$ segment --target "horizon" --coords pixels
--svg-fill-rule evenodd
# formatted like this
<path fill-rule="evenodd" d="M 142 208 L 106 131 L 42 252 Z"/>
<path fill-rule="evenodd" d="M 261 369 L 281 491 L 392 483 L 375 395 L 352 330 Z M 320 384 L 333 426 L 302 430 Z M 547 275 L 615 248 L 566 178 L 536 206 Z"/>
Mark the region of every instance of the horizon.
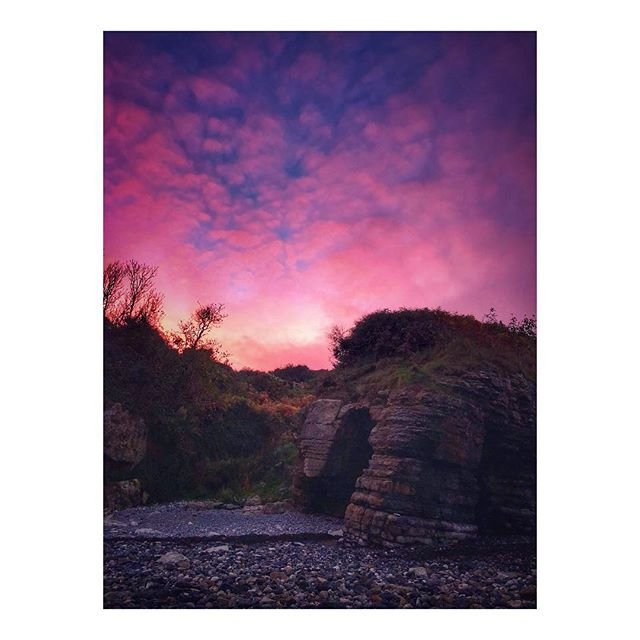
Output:
<path fill-rule="evenodd" d="M 230 354 L 232 367 L 267 371 L 290 364 L 304 364 L 315 370 L 331 368 L 327 332 L 335 323 L 349 329 L 361 316 L 379 309 L 438 307 L 481 319 L 493 306 L 501 319 L 536 315 L 536 98 L 535 33 L 204 33 L 108 33 L 104 35 L 104 119 L 105 125 L 104 234 L 105 262 L 132 258 L 159 267 L 156 286 L 165 296 L 164 328 L 170 330 L 200 303 L 222 302 L 229 317 L 212 334 Z"/>

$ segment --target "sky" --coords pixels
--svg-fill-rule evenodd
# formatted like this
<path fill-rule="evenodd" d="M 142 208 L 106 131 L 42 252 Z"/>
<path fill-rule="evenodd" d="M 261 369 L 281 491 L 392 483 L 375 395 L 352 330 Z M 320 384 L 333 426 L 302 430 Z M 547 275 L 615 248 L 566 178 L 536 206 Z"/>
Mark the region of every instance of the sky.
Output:
<path fill-rule="evenodd" d="M 224 303 L 228 316 L 212 335 L 230 352 L 232 366 L 268 370 L 290 363 L 325 369 L 330 366 L 327 332 L 336 323 L 347 329 L 362 315 L 379 309 L 437 307 L 482 318 L 492 306 L 504 320 L 536 313 L 536 33 L 205 33 L 110 33 L 104 35 L 104 261 L 135 259 L 159 267 L 156 286 L 165 296 L 164 328 L 171 329 L 200 303 Z"/>

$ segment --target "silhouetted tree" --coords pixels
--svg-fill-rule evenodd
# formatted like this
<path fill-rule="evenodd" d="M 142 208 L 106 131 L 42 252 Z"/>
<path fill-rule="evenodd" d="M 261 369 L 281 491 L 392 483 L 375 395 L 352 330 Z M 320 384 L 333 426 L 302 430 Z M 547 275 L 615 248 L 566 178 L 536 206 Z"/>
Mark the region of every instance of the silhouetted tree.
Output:
<path fill-rule="evenodd" d="M 537 325 L 536 316 L 529 317 L 525 315 L 520 322 L 516 315 L 512 313 L 509 323 L 506 326 L 502 321 L 498 319 L 496 309 L 492 307 L 483 319 L 483 323 L 491 326 L 496 329 L 506 331 L 510 333 L 535 339 L 537 335 Z"/>
<path fill-rule="evenodd" d="M 492 306 L 489 311 L 483 318 L 483 322 L 487 324 L 498 324 L 498 321 L 496 309 Z"/>
<path fill-rule="evenodd" d="M 294 365 L 289 362 L 286 366 L 272 370 L 270 373 L 282 380 L 294 383 L 302 383 L 311 380 L 315 374 L 307 365 Z"/>
<path fill-rule="evenodd" d="M 153 283 L 159 267 L 153 267 L 130 259 L 125 265 L 125 276 L 127 283 L 121 315 L 124 322 L 135 320 L 145 319 L 152 325 L 156 324 L 162 314 L 163 295 L 154 288 Z"/>
<path fill-rule="evenodd" d="M 124 265 L 118 260 L 107 265 L 103 273 L 103 312 L 104 316 L 108 317 L 112 315 L 123 293 L 123 288 L 125 272 Z"/>
<path fill-rule="evenodd" d="M 206 349 L 210 351 L 215 360 L 222 360 L 228 359 L 228 354 L 222 351 L 221 346 L 218 342 L 206 336 L 212 328 L 220 325 L 227 316 L 224 312 L 224 304 L 210 303 L 205 305 L 199 305 L 189 318 L 178 323 L 179 331 L 172 333 L 171 338 L 178 351 L 183 352 L 187 350 Z"/>
<path fill-rule="evenodd" d="M 153 267 L 130 259 L 125 263 L 115 262 L 108 264 L 103 273 L 103 308 L 104 314 L 113 324 L 125 324 L 132 321 L 146 321 L 152 326 L 157 326 L 163 313 L 163 306 L 164 296 L 155 289 L 153 282 L 159 267 Z"/>
<path fill-rule="evenodd" d="M 347 333 L 344 328 L 336 324 L 332 326 L 327 335 L 329 342 L 329 349 L 333 357 L 333 364 L 336 365 L 341 361 L 344 355 L 343 342 L 345 340 Z"/>
<path fill-rule="evenodd" d="M 535 316 L 530 317 L 524 316 L 521 322 L 517 318 L 513 313 L 510 322 L 508 326 L 508 330 L 513 333 L 535 339 L 537 335 L 537 325 Z"/>

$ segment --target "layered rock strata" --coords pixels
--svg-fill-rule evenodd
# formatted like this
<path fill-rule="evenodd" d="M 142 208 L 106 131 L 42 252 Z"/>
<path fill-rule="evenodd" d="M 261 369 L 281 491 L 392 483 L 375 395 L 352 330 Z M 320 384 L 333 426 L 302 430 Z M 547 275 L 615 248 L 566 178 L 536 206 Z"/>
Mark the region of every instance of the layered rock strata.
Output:
<path fill-rule="evenodd" d="M 475 372 L 443 380 L 435 388 L 412 388 L 389 394 L 378 394 L 372 403 L 354 405 L 338 400 L 319 400 L 311 407 L 300 436 L 301 468 L 296 480 L 296 498 L 302 508 L 338 515 L 343 508 L 346 536 L 359 540 L 385 544 L 432 543 L 441 539 L 460 540 L 482 533 L 531 533 L 535 528 L 535 384 L 520 375 L 499 375 L 494 372 Z"/>

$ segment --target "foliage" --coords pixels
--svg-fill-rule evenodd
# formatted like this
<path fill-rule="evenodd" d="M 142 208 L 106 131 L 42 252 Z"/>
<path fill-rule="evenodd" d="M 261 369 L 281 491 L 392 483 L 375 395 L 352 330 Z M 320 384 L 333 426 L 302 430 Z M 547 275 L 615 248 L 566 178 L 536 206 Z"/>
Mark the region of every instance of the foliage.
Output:
<path fill-rule="evenodd" d="M 220 325 L 227 316 L 224 312 L 224 304 L 210 303 L 205 305 L 199 305 L 187 320 L 182 320 L 178 322 L 179 331 L 170 333 L 170 338 L 176 348 L 181 352 L 189 350 L 205 349 L 209 351 L 212 358 L 217 361 L 228 362 L 229 354 L 223 350 L 220 343 L 208 337 L 209 330 Z"/>
<path fill-rule="evenodd" d="M 275 376 L 261 372 L 235 372 L 225 361 L 226 355 L 218 344 L 208 338 L 208 332 L 226 317 L 222 304 L 199 305 L 190 317 L 179 325 L 182 342 L 176 344 L 176 334 L 165 335 L 157 324 L 158 313 L 149 313 L 150 301 L 161 299 L 152 285 L 158 269 L 131 261 L 107 265 L 104 272 L 104 404 L 119 402 L 134 416 L 144 420 L 148 430 L 147 455 L 137 471 L 152 499 L 157 501 L 195 496 L 212 496 L 225 489 L 235 492 L 250 490 L 253 484 L 263 482 L 263 492 L 288 492 L 292 461 L 274 459 L 274 452 L 291 445 L 298 412 L 311 399 Z"/>
<path fill-rule="evenodd" d="M 253 389 L 262 394 L 267 394 L 268 397 L 275 399 L 281 399 L 291 394 L 291 389 L 289 384 L 272 374 L 247 368 L 244 368 L 237 373 L 238 380 L 244 383 L 247 389 Z"/>
<path fill-rule="evenodd" d="M 482 323 L 472 316 L 452 314 L 439 309 L 394 310 L 379 311 L 359 319 L 351 330 L 333 329 L 330 335 L 331 348 L 336 362 L 335 368 L 309 389 L 320 396 L 343 397 L 350 401 L 373 400 L 379 391 L 397 389 L 417 385 L 447 393 L 449 376 L 457 377 L 471 370 L 495 370 L 519 373 L 533 380 L 536 374 L 536 354 L 535 319 L 516 320 L 507 325 L 498 321 L 491 311 Z"/>
<path fill-rule="evenodd" d="M 290 363 L 283 367 L 274 369 L 270 373 L 276 377 L 294 384 L 296 383 L 301 384 L 314 380 L 320 375 L 326 373 L 326 370 L 311 370 L 308 366 L 300 364 L 296 366 Z"/>
<path fill-rule="evenodd" d="M 513 316 L 508 326 L 496 319 L 495 309 L 490 310 L 483 323 L 471 316 L 454 314 L 438 309 L 407 309 L 403 308 L 397 311 L 381 310 L 365 315 L 348 331 L 336 326 L 332 328 L 328 336 L 332 354 L 338 367 L 350 366 L 366 362 L 371 363 L 387 358 L 410 357 L 416 354 L 428 352 L 449 343 L 454 339 L 467 338 L 479 343 L 486 342 L 492 335 L 511 335 L 535 340 L 536 330 L 535 318 L 525 318 L 520 322 Z"/>
<path fill-rule="evenodd" d="M 525 315 L 521 321 L 512 313 L 509 323 L 506 326 L 502 321 L 498 319 L 496 309 L 491 307 L 489 311 L 483 318 L 484 323 L 498 329 L 506 330 L 513 334 L 529 337 L 535 340 L 537 336 L 537 325 L 536 316 L 529 317 Z"/>
<path fill-rule="evenodd" d="M 345 331 L 338 327 L 332 329 L 329 335 L 333 357 L 338 365 L 349 364 L 364 360 L 375 361 L 381 358 L 393 356 L 404 356 L 433 347 L 437 341 L 442 339 L 448 330 L 447 313 L 439 310 L 420 309 L 412 310 L 403 308 L 398 311 L 383 310 L 368 314 L 358 320 L 350 331 Z"/>
<path fill-rule="evenodd" d="M 246 490 L 269 475 L 271 484 L 283 485 L 288 492 L 291 469 L 286 465 L 277 466 L 272 457 L 274 451 L 292 441 L 298 411 L 312 399 L 301 394 L 293 395 L 287 384 L 268 374 L 262 374 L 250 377 L 212 359 L 206 349 L 191 349 L 181 353 L 172 347 L 154 327 L 144 322 L 117 325 L 105 320 L 104 380 L 106 402 L 120 402 L 134 416 L 143 418 L 148 428 L 148 453 L 141 470 L 144 485 L 154 501 L 200 496 L 213 496 L 227 486 L 237 491 Z M 251 381 L 271 379 L 276 384 L 267 391 L 256 389 Z"/>

